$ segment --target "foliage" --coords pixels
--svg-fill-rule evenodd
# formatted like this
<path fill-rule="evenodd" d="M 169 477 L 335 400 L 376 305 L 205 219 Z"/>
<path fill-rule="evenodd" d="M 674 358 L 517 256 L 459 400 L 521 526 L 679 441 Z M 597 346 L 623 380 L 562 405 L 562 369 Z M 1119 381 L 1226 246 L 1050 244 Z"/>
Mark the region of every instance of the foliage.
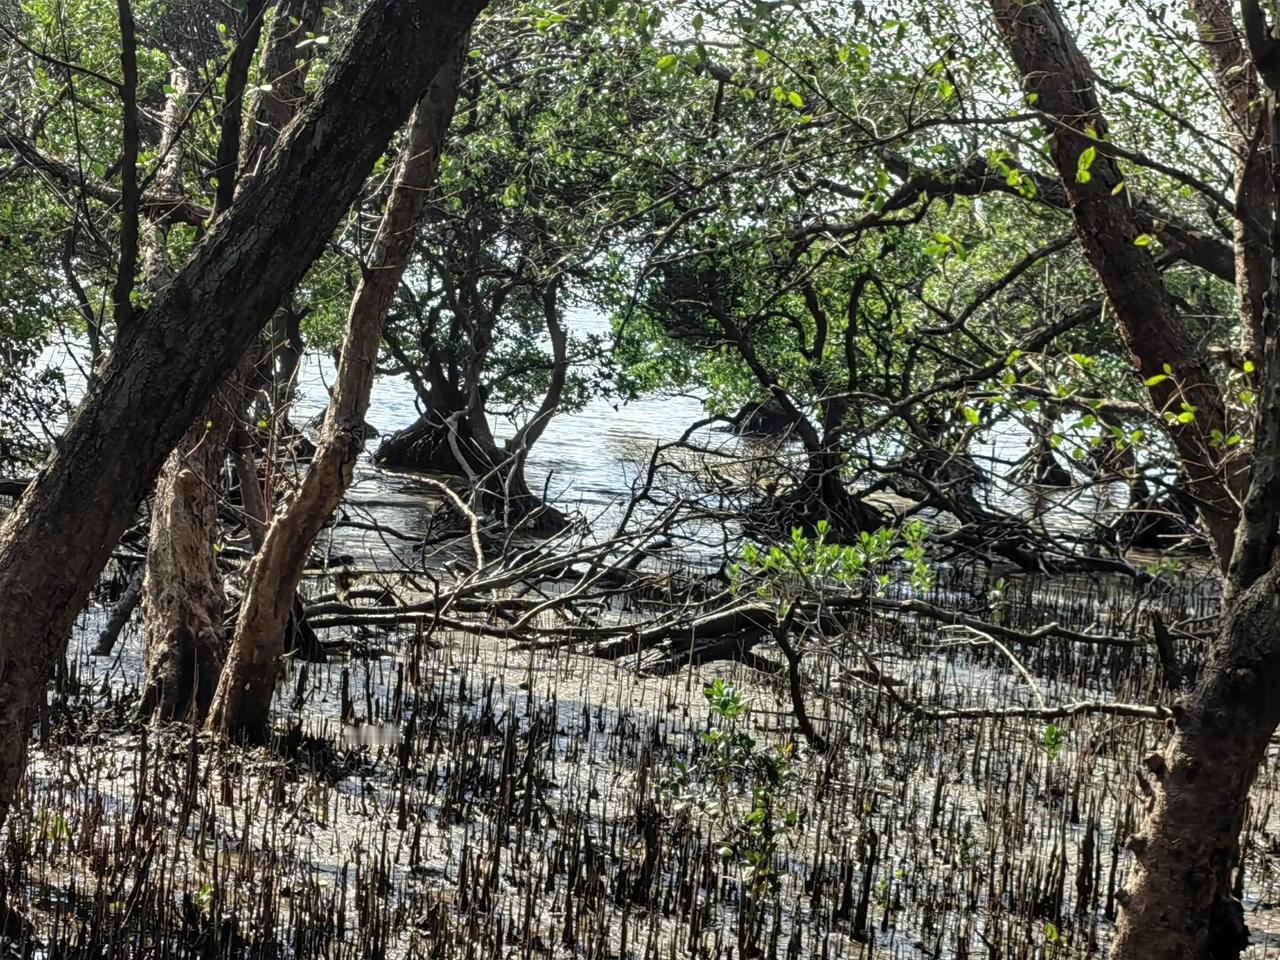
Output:
<path fill-rule="evenodd" d="M 793 529 L 790 544 L 764 547 L 749 543 L 744 546 L 741 560 L 730 568 L 730 575 L 735 591 L 751 586 L 761 597 L 786 599 L 807 595 L 821 596 L 826 591 L 870 586 L 881 596 L 892 581 L 891 569 L 901 563 L 911 588 L 926 592 L 934 582 L 934 571 L 926 554 L 927 529 L 921 521 L 913 520 L 897 528 L 883 527 L 873 532 L 863 531 L 855 544 L 828 543 L 831 527 L 826 521 L 819 521 L 812 539 L 799 528 Z"/>
<path fill-rule="evenodd" d="M 786 809 L 790 783 L 790 748 L 764 747 L 748 732 L 751 705 L 741 692 L 718 677 L 702 690 L 710 711 L 710 726 L 699 735 L 703 749 L 692 766 L 678 760 L 665 786 L 675 813 L 688 804 L 710 814 L 725 830 L 717 848 L 722 857 L 741 866 L 744 884 L 757 889 L 774 877 L 776 855 L 798 823 L 795 811 Z"/>

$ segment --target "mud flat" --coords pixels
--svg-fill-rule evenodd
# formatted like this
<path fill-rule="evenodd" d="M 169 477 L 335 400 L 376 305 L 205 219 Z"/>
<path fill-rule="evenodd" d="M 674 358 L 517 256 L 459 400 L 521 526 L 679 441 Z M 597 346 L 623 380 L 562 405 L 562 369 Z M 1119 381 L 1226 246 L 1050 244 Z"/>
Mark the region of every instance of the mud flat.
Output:
<path fill-rule="evenodd" d="M 769 648 L 752 666 L 722 661 L 659 676 L 637 670 L 634 658 L 608 661 L 568 651 L 516 649 L 496 638 L 405 628 L 343 634 L 350 651 L 323 664 L 293 664 L 277 705 L 280 736 L 273 749 L 248 752 L 220 746 L 183 724 L 146 728 L 132 718 L 141 669 L 138 637 L 129 632 L 112 658 L 89 655 L 103 612 L 86 613 L 44 720 L 23 795 L 6 828 L 2 887 L 11 912 L 9 951 L 40 957 L 950 957 L 1102 957 L 1129 859 L 1122 845 L 1143 810 L 1142 758 L 1162 739 L 1159 720 L 1081 716 L 1052 723 L 999 716 L 946 722 L 919 717 L 848 669 L 850 650 L 812 651 L 810 712 L 830 747 L 818 754 L 797 731 L 783 683 L 767 672 Z M 1155 651 L 1049 643 L 1018 652 L 1024 674 L 991 648 L 946 642 L 935 627 L 903 616 L 867 615 L 855 640 L 881 670 L 921 702 L 977 710 L 1099 695 L 1156 703 L 1161 697 Z M 1246 866 L 1240 889 L 1255 939 L 1250 959 L 1279 956 L 1274 905 L 1280 900 L 1274 805 L 1277 761 L 1271 756 L 1260 778 L 1246 833 Z M 1101 595 L 1027 584 L 1007 604 L 1009 623 L 1042 621 L 1053 606 L 1061 622 L 1113 622 L 1125 612 Z M 1163 602 L 1172 617 L 1201 601 L 1171 593 Z"/>

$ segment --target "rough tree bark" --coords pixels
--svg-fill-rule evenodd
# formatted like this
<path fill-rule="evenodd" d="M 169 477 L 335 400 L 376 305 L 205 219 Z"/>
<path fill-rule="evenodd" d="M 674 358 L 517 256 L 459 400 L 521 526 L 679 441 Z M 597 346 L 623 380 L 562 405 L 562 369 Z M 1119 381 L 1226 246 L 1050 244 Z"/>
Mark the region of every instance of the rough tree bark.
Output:
<path fill-rule="evenodd" d="M 237 371 L 223 383 L 166 460 L 158 477 L 148 543 L 142 602 L 146 676 L 140 710 L 164 719 L 200 718 L 206 710 L 223 660 L 226 600 L 216 563 L 217 505 L 220 472 L 235 419 L 240 380 Z M 215 211 L 224 210 L 232 200 L 240 131 L 241 101 L 261 28 L 263 0 L 256 0 L 245 7 L 240 35 L 229 59 L 216 170 L 218 179 Z M 180 150 L 171 131 L 164 132 L 173 162 L 167 166 L 171 181 L 161 186 L 172 194 L 180 191 Z M 162 261 L 168 274 L 164 230 L 156 229 L 148 257 Z"/>
<path fill-rule="evenodd" d="M 166 461 L 157 482 L 143 589 L 144 644 L 147 674 L 140 711 L 166 719 L 202 720 L 212 699 L 225 654 L 226 599 L 216 561 L 217 509 L 221 471 L 233 436 L 239 433 L 251 392 L 248 386 L 258 359 L 252 351 L 220 386 L 211 402 Z M 296 65 L 296 47 L 301 31 L 314 23 L 316 6 L 308 0 L 284 0 L 278 7 L 261 60 L 253 126 L 242 136 L 239 109 L 225 111 L 219 147 L 219 208 L 241 187 L 235 163 L 257 170 L 264 163 L 281 130 L 300 106 L 305 69 Z M 248 5 L 248 22 L 231 62 L 227 91 L 243 91 L 260 28 L 261 2 Z M 247 528 L 253 533 L 266 518 L 266 506 L 255 471 L 240 475 Z M 159 185 L 168 193 L 180 193 L 180 177 Z M 240 467 L 251 452 L 238 450 L 235 464 Z M 180 157 L 175 143 L 169 157 Z"/>
<path fill-rule="evenodd" d="M 227 421 L 215 401 L 167 459 L 157 483 L 142 584 L 144 643 L 147 673 L 141 709 L 169 718 L 184 716 L 200 703 L 207 704 L 222 658 L 222 623 L 225 601 L 213 554 L 216 519 L 210 478 L 216 477 Z M 183 150 L 178 135 L 186 107 L 187 79 L 183 70 L 174 71 L 162 121 L 160 152 L 165 159 L 157 176 L 157 187 L 170 195 L 181 193 Z M 148 219 L 143 230 L 143 289 L 152 294 L 172 280 L 174 272 L 168 253 L 168 228 L 162 218 Z"/>
<path fill-rule="evenodd" d="M 1280 716 L 1280 699 L 1274 695 L 1280 678 L 1280 570 L 1273 570 L 1230 604 L 1201 680 L 1175 711 L 1177 732 L 1163 751 L 1148 758 L 1147 765 L 1154 777 L 1155 798 L 1141 829 L 1129 842 L 1136 863 L 1125 889 L 1117 897 L 1121 910 L 1111 950 L 1113 960 L 1235 960 L 1249 943 L 1242 907 L 1232 894 L 1240 853 L 1239 840 L 1250 790 Z"/>
<path fill-rule="evenodd" d="M 1273 231 L 1266 246 L 1269 288 L 1257 315 L 1259 256 L 1253 235 L 1258 223 L 1277 223 L 1273 210 L 1245 214 L 1254 219 L 1236 229 L 1245 345 L 1263 357 L 1257 427 L 1246 479 L 1241 462 L 1223 464 L 1209 440 L 1212 428 L 1222 429 L 1223 403 L 1202 357 L 1195 350 L 1146 256 L 1133 242 L 1135 230 L 1124 202 L 1110 198 L 1120 178 L 1100 141 L 1089 179 L 1071 176 L 1090 141 L 1074 131 L 1090 128 L 1101 138 L 1106 133 L 1085 64 L 1052 1 L 991 0 L 999 27 L 1027 86 L 1051 123 L 1053 155 L 1072 198 L 1072 211 L 1086 251 L 1113 304 L 1121 330 L 1144 375 L 1155 376 L 1167 362 L 1173 377 L 1151 388 L 1158 408 L 1186 401 L 1196 408 L 1193 423 L 1170 430 L 1225 575 L 1224 618 L 1198 685 L 1175 709 L 1175 733 L 1164 751 L 1146 761 L 1155 778 L 1154 799 L 1140 831 L 1130 841 L 1136 865 L 1119 900 L 1122 908 L 1111 953 L 1116 960 L 1226 960 L 1238 957 L 1249 941 L 1240 903 L 1233 896 L 1240 855 L 1239 840 L 1250 789 L 1280 716 L 1280 568 L 1272 568 L 1280 503 L 1280 357 L 1276 345 L 1280 284 L 1276 258 L 1280 240 Z M 1245 30 L 1253 60 L 1273 91 L 1280 86 L 1280 44 L 1272 39 L 1257 0 L 1243 0 Z M 1192 7 L 1219 40 L 1228 35 L 1224 8 L 1212 0 L 1192 0 Z M 1208 55 L 1228 93 L 1239 54 L 1211 44 Z M 1269 101 L 1272 178 L 1280 172 L 1275 97 Z M 1275 180 L 1261 192 L 1275 201 Z"/>
<path fill-rule="evenodd" d="M 223 621 L 226 610 L 226 600 L 216 562 L 217 515 L 216 486 L 235 410 L 227 407 L 226 389 L 221 388 L 205 415 L 205 419 L 187 430 L 178 447 L 167 457 L 157 482 L 146 556 L 142 603 L 146 680 L 139 712 L 165 719 L 199 719 L 207 709 L 221 668 L 225 649 Z"/>
<path fill-rule="evenodd" d="M 483 5 L 481 0 L 374 0 L 364 10 L 343 52 L 327 73 L 321 91 L 288 128 L 262 173 L 212 226 L 181 271 L 124 332 L 52 456 L 0 530 L 0 821 L 6 813 L 24 770 L 27 744 L 36 706 L 62 655 L 75 617 L 164 460 L 279 303 L 316 258 L 373 164 Z"/>
<path fill-rule="evenodd" d="M 440 155 L 454 111 L 466 42 L 464 37 L 437 75 L 412 117 L 400 167 L 369 260 L 350 307 L 336 384 L 313 459 L 298 491 L 272 521 L 247 571 L 245 591 L 229 656 L 209 718 L 210 727 L 240 739 L 262 743 L 269 729 L 269 709 L 284 654 L 284 632 L 313 542 L 347 490 L 366 437 L 364 426 L 384 320 L 411 255 L 414 237 L 426 195 L 436 182 Z"/>

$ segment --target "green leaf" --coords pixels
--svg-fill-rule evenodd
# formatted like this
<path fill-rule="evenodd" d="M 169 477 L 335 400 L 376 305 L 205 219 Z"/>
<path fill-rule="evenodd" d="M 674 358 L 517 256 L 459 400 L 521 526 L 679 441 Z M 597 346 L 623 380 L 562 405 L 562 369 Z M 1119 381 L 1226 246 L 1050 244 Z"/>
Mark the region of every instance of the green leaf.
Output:
<path fill-rule="evenodd" d="M 1152 236 L 1144 233 L 1135 238 L 1134 243 L 1136 246 L 1145 247 L 1150 245 L 1153 240 Z"/>
<path fill-rule="evenodd" d="M 1158 385 L 1169 378 L 1167 374 L 1158 374 L 1145 379 L 1145 386 L 1150 388 Z"/>
<path fill-rule="evenodd" d="M 770 58 L 769 52 L 761 49 L 755 49 L 754 54 L 755 58 L 760 65 L 763 66 L 767 64 Z"/>
<path fill-rule="evenodd" d="M 801 94 L 795 91 L 791 91 L 787 94 L 787 98 L 791 105 L 797 108 L 802 108 L 804 105 L 804 100 Z"/>
<path fill-rule="evenodd" d="M 677 63 L 677 57 L 673 54 L 666 54 L 658 60 L 656 65 L 658 70 L 664 72 L 669 72 L 674 69 Z"/>
<path fill-rule="evenodd" d="M 1255 367 L 1254 363 L 1250 360 L 1245 360 L 1243 364 L 1243 372 L 1247 374 L 1251 374 L 1255 371 Z"/>
<path fill-rule="evenodd" d="M 1096 148 L 1091 146 L 1081 152 L 1077 164 L 1076 182 L 1082 184 L 1090 182 L 1092 177 L 1090 171 L 1093 162 L 1096 156 Z"/>
<path fill-rule="evenodd" d="M 970 407 L 966 406 L 962 408 L 962 410 L 964 416 L 969 423 L 975 426 L 981 425 L 981 418 L 977 411 Z"/>

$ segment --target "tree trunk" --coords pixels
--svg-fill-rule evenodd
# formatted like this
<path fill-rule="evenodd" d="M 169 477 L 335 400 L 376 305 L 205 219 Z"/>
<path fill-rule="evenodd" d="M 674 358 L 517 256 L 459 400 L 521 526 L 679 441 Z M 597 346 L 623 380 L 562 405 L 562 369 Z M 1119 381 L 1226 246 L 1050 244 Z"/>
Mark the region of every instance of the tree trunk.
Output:
<path fill-rule="evenodd" d="M 141 563 L 130 577 L 125 591 L 115 603 L 93 650 L 94 656 L 109 656 L 113 651 L 121 634 L 140 602 L 145 572 L 145 563 Z"/>
<path fill-rule="evenodd" d="M 207 711 L 224 657 L 226 601 L 216 563 L 215 545 L 218 538 L 216 487 L 239 394 L 224 384 L 204 418 L 187 431 L 178 447 L 168 456 L 157 482 L 148 543 L 142 604 L 146 677 L 140 710 L 145 715 L 154 714 L 163 720 L 199 720 Z"/>
<path fill-rule="evenodd" d="M 1155 780 L 1155 802 L 1141 831 L 1131 842 L 1137 864 L 1120 901 L 1122 907 L 1111 955 L 1114 960 L 1234 960 L 1248 943 L 1241 906 L 1232 893 L 1248 794 L 1280 716 L 1280 607 L 1280 571 L 1274 570 L 1242 594 L 1228 612 L 1200 682 L 1177 714 L 1177 730 L 1164 754 L 1147 759 Z"/>
<path fill-rule="evenodd" d="M 148 309 L 121 333 L 100 377 L 75 415 L 58 448 L 0 530 L 0 823 L 7 811 L 24 769 L 30 726 L 79 610 L 163 462 L 279 303 L 317 257 L 372 166 L 483 4 L 482 0 L 373 0 L 364 10 L 341 56 L 328 69 L 321 91 L 290 126 L 263 172 L 213 225 L 174 280 L 156 295 Z"/>
<path fill-rule="evenodd" d="M 563 529 L 569 523 L 564 513 L 547 502 L 529 486 L 525 473 L 526 453 L 500 449 L 485 451 L 485 459 L 480 463 L 485 467 L 486 479 L 481 488 L 481 507 L 485 514 L 500 521 L 504 529 L 510 531 L 518 530 L 526 533 L 545 536 Z"/>
<path fill-rule="evenodd" d="M 1190 0 L 1190 8 L 1201 22 L 1202 43 L 1218 83 L 1228 136 L 1236 159 L 1236 217 L 1233 222 L 1235 273 L 1241 324 L 1241 349 L 1244 357 L 1261 365 L 1264 342 L 1263 322 L 1266 293 L 1270 282 L 1271 260 L 1268 238 L 1271 228 L 1270 219 L 1275 199 L 1267 162 L 1268 146 L 1266 135 L 1255 138 L 1256 125 L 1266 121 L 1262 112 L 1253 108 L 1260 96 L 1257 78 L 1237 27 L 1234 5 L 1230 0 Z"/>
<path fill-rule="evenodd" d="M 260 546 L 265 535 L 268 512 L 263 486 L 259 476 L 253 438 L 249 431 L 241 424 L 236 428 L 231 445 L 232 463 L 239 489 L 240 506 L 244 525 L 255 550 Z"/>
<path fill-rule="evenodd" d="M 454 455 L 449 442 L 448 414 L 430 408 L 412 424 L 386 437 L 381 441 L 373 455 L 374 462 L 389 469 L 466 476 L 466 470 Z M 466 447 L 475 444 L 464 419 L 453 427 L 459 433 L 458 442 Z"/>
<path fill-rule="evenodd" d="M 234 373 L 221 385 L 209 410 L 198 418 L 160 471 L 150 533 L 143 603 L 147 674 L 141 709 L 165 719 L 202 720 L 209 706 L 225 654 L 226 601 L 216 561 L 217 510 L 222 470 L 234 434 L 239 442 L 254 392 L 255 368 L 270 362 L 274 352 L 267 346 L 264 360 L 252 348 Z M 318 23 L 319 7 L 313 0 L 283 0 L 277 6 L 271 32 L 260 59 L 259 84 L 250 130 L 223 129 L 220 151 L 232 165 L 240 152 L 238 169 L 220 169 L 220 179 L 236 178 L 235 188 L 245 168 L 257 172 L 266 161 L 280 133 L 302 102 L 306 66 L 296 67 L 298 41 Z M 256 548 L 268 514 L 266 498 L 255 474 L 238 471 L 246 524 Z M 251 49 L 235 59 L 243 73 L 248 73 Z M 252 452 L 237 448 L 235 462 L 238 469 Z M 178 193 L 181 183 L 161 183 L 166 192 Z M 239 112 L 224 116 L 224 123 L 239 124 Z M 256 39 L 257 28 L 246 31 L 247 38 Z M 287 306 L 274 311 L 277 318 Z"/>
<path fill-rule="evenodd" d="M 1241 905 L 1234 898 L 1240 835 L 1251 787 L 1280 717 L 1280 569 L 1272 567 L 1280 478 L 1280 360 L 1276 345 L 1280 282 L 1276 259 L 1280 237 L 1272 233 L 1268 247 L 1270 284 L 1260 324 L 1256 323 L 1260 259 L 1254 236 L 1258 220 L 1245 221 L 1236 232 L 1245 345 L 1265 344 L 1259 420 L 1246 485 L 1243 458 L 1226 458 L 1211 433 L 1225 430 L 1222 398 L 1203 357 L 1194 347 L 1149 259 L 1135 243 L 1135 227 L 1123 199 L 1119 172 L 1105 152 L 1105 128 L 1085 63 L 1052 1 L 991 0 L 998 25 L 1028 87 L 1053 124 L 1052 148 L 1086 253 L 1106 289 L 1125 338 L 1161 412 L 1182 408 L 1195 414 L 1187 424 L 1169 430 L 1225 576 L 1224 621 L 1197 687 L 1175 711 L 1176 731 L 1163 756 L 1154 755 L 1146 762 L 1156 781 L 1153 801 L 1142 829 L 1130 842 L 1137 863 L 1120 900 L 1122 909 L 1111 954 L 1115 960 L 1227 960 L 1238 957 L 1248 941 Z M 1267 77 L 1269 88 L 1280 89 L 1277 46 L 1256 0 L 1245 0 L 1241 8 L 1254 62 L 1277 75 Z M 1193 7 L 1224 40 L 1237 36 L 1224 6 L 1212 0 L 1193 0 Z M 1241 59 L 1237 50 L 1209 49 L 1220 81 L 1230 81 Z M 1269 103 L 1273 173 L 1280 173 L 1274 96 Z M 1246 88 L 1230 99 L 1251 99 Z M 1236 202 L 1245 203 L 1246 182 Z M 1094 148 L 1089 165 L 1083 151 Z M 1276 197 L 1274 184 L 1264 194 Z"/>
<path fill-rule="evenodd" d="M 1088 67 L 1052 0 L 1030 3 L 1019 0 L 990 0 L 1003 39 L 1038 110 L 1047 114 L 1052 157 L 1067 191 L 1073 218 L 1084 252 L 1104 288 L 1134 362 L 1147 384 L 1156 413 L 1174 417 L 1166 427 L 1200 505 L 1201 517 L 1221 567 L 1225 570 L 1232 555 L 1239 501 L 1244 485 L 1243 458 L 1224 456 L 1223 438 L 1229 434 L 1224 402 L 1206 358 L 1188 332 L 1147 248 L 1135 242 L 1139 235 L 1116 162 L 1106 154 L 1106 128 Z M 1185 424 L 1177 418 L 1189 410 L 1194 416 Z M 1087 149 L 1092 160 L 1081 160 Z"/>
<path fill-rule="evenodd" d="M 808 469 L 798 492 L 803 499 L 798 502 L 807 513 L 808 523 L 800 524 L 811 530 L 819 520 L 826 520 L 841 542 L 855 542 L 859 534 L 865 531 L 873 531 L 886 524 L 886 519 L 882 513 L 849 490 L 841 476 L 841 457 L 838 452 L 829 450 L 810 456 Z"/>
<path fill-rule="evenodd" d="M 465 479 L 477 495 L 477 509 L 510 529 L 521 527 L 532 533 L 547 534 L 563 528 L 567 521 L 563 513 L 547 503 L 530 488 L 524 470 L 527 453 L 518 455 L 476 436 L 466 415 L 437 413 L 429 410 L 410 426 L 386 438 L 376 450 L 373 461 L 386 468 L 447 474 Z"/>
<path fill-rule="evenodd" d="M 318 0 L 277 0 L 270 33 L 258 66 L 259 85 L 256 92 L 250 127 L 243 139 L 239 188 L 262 171 L 281 133 L 306 100 L 305 83 L 317 45 L 304 42 L 320 33 L 324 7 Z M 247 421 L 265 419 L 270 425 L 267 435 L 278 448 L 289 449 L 301 434 L 288 418 L 288 406 L 292 402 L 297 368 L 304 348 L 299 329 L 300 313 L 294 308 L 292 291 L 283 298 L 256 348 L 257 354 L 250 395 L 261 397 L 260 414 L 251 415 L 247 404 L 242 414 Z M 267 504 L 266 494 L 245 493 L 246 499 L 260 499 Z"/>
<path fill-rule="evenodd" d="M 344 496 L 366 439 L 365 422 L 384 320 L 411 255 L 415 231 L 427 194 L 435 185 L 441 152 L 454 110 L 467 39 L 464 34 L 414 112 L 397 177 L 375 243 L 373 255 L 353 299 L 333 397 L 327 411 L 317 449 L 298 492 L 271 523 L 249 568 L 230 654 L 209 719 L 210 727 L 240 739 L 262 743 L 268 735 L 270 706 L 284 654 L 285 628 L 294 606 L 294 597 L 315 539 Z"/>
<path fill-rule="evenodd" d="M 203 715 L 222 659 L 225 602 L 213 550 L 217 528 L 215 490 L 229 426 L 224 397 L 218 396 L 167 459 L 157 482 L 142 590 L 146 675 L 141 710 L 169 719 Z M 177 136 L 185 111 L 187 82 L 183 71 L 174 71 L 164 113 L 160 152 L 166 158 L 156 185 L 168 194 L 181 192 L 182 151 Z M 168 229 L 161 221 L 149 220 L 144 235 L 144 284 L 151 293 L 172 279 L 173 271 L 168 254 Z"/>

